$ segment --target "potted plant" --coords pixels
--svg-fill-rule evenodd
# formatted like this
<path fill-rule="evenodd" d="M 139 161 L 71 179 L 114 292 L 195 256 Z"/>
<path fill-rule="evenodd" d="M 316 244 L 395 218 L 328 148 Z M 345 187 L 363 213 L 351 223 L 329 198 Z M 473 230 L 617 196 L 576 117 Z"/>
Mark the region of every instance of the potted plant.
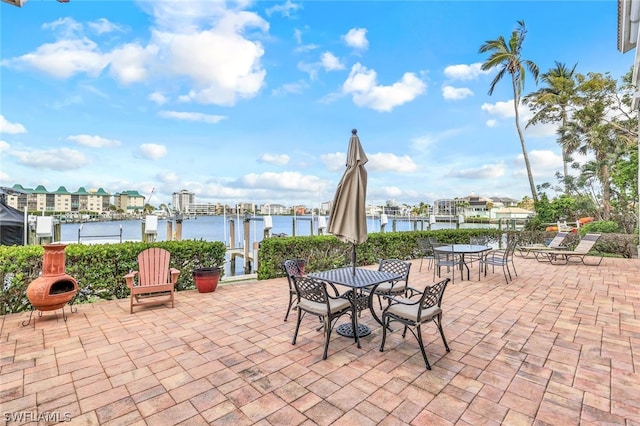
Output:
<path fill-rule="evenodd" d="M 204 267 L 193 270 L 193 278 L 198 292 L 202 293 L 206 293 L 215 291 L 219 281 L 221 274 L 221 269 L 218 267 Z"/>

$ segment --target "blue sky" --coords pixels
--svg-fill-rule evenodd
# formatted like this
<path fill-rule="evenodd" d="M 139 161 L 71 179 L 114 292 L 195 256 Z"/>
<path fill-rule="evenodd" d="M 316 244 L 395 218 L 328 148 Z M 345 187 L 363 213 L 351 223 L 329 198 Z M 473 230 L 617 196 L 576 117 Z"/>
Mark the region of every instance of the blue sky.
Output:
<path fill-rule="evenodd" d="M 0 186 L 43 186 L 52 191 L 63 185 L 69 190 L 102 188 L 111 193 L 134 189 L 147 196 L 156 188 L 150 204 L 169 203 L 173 192 L 185 189 L 195 192 L 197 202 L 306 204 L 312 208 L 332 198 L 343 171 L 351 129 L 356 127 L 368 159 L 368 204 L 382 204 L 389 200 L 409 204 L 470 195 L 505 196 L 517 199 L 531 195 L 514 122 L 510 80 L 501 81 L 491 97 L 487 93 L 494 74 L 481 71 L 479 66 L 487 57 L 477 52 L 484 41 L 510 35 L 518 20 L 524 20 L 528 30 L 522 54 L 545 72 L 558 61 L 577 67 L 577 72 L 609 72 L 617 79 L 631 68 L 634 55 L 617 52 L 617 1 L 305 1 L 109 1 L 75 0 L 63 4 L 52 0 L 29 0 L 22 8 L 0 3 Z M 555 182 L 554 173 L 562 169 L 560 151 L 551 126 L 527 129 L 526 138 L 536 184 Z M 533 79 L 525 83 L 525 94 L 536 89 Z"/>

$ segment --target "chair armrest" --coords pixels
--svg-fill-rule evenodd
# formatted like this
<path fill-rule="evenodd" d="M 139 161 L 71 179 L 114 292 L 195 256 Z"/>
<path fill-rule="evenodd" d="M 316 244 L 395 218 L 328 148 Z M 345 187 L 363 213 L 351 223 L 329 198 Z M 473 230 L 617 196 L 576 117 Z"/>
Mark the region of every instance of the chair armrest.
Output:
<path fill-rule="evenodd" d="M 132 271 L 130 272 L 124 276 L 126 283 L 129 288 L 133 288 L 134 286 L 134 280 L 138 273 L 138 271 Z"/>
<path fill-rule="evenodd" d="M 333 290 L 335 297 L 341 297 L 345 294 L 341 295 L 340 294 L 336 287 L 333 283 L 327 282 L 326 282 Z M 331 297 L 330 294 L 329 296 Z"/>
<path fill-rule="evenodd" d="M 178 269 L 174 268 L 170 268 L 171 281 L 172 285 L 176 283 L 179 276 L 180 272 Z"/>

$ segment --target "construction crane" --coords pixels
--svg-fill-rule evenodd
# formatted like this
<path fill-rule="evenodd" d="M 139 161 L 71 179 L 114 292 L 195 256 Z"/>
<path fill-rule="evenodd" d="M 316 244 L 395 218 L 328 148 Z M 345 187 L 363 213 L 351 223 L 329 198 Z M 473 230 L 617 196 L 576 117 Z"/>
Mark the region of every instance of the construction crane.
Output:
<path fill-rule="evenodd" d="M 156 192 L 155 188 L 156 187 L 152 188 L 151 192 L 146 202 L 146 204 L 150 204 L 151 199 L 155 192 Z"/>

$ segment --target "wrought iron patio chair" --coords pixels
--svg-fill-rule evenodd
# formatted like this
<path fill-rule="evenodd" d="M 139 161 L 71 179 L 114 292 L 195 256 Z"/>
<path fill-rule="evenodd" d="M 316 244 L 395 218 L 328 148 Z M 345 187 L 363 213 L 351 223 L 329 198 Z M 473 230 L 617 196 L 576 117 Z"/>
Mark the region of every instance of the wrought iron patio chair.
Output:
<path fill-rule="evenodd" d="M 478 268 L 479 280 L 481 275 L 482 269 L 482 265 L 481 261 L 486 253 L 483 252 L 479 253 L 472 253 L 466 254 L 465 262 L 469 268 L 474 263 L 478 262 L 479 266 Z M 488 246 L 490 239 L 487 235 L 480 236 L 470 236 L 470 245 L 477 245 Z"/>
<path fill-rule="evenodd" d="M 392 273 L 403 276 L 400 279 L 379 284 L 375 289 L 374 294 L 377 296 L 380 308 L 382 310 L 382 303 L 381 298 L 384 296 L 392 296 L 405 294 L 408 287 L 408 282 L 411 265 L 411 263 L 398 259 L 381 259 L 377 270 Z"/>
<path fill-rule="evenodd" d="M 329 295 L 327 291 L 327 282 L 314 278 L 306 276 L 294 276 L 293 279 L 297 291 L 298 301 L 296 306 L 298 311 L 297 322 L 292 344 L 296 344 L 298 334 L 301 322 L 307 312 L 322 319 L 325 339 L 323 359 L 327 358 L 330 339 L 332 331 L 338 318 L 350 313 L 353 331 L 357 329 L 355 316 L 357 311 L 348 294 L 335 297 Z M 354 333 L 354 338 L 359 347 L 359 342 L 358 333 Z"/>
<path fill-rule="evenodd" d="M 429 264 L 427 266 L 429 270 L 433 266 L 434 257 L 433 248 L 428 238 L 417 238 L 418 251 L 418 255 L 420 259 L 420 264 L 419 271 L 421 271 L 422 265 L 424 260 L 427 259 Z"/>
<path fill-rule="evenodd" d="M 511 271 L 509 265 L 510 263 L 516 277 L 517 275 L 515 265 L 513 261 L 514 253 L 517 242 L 516 238 L 512 238 L 507 241 L 506 249 L 497 249 L 489 251 L 486 255 L 482 257 L 480 261 L 482 266 L 484 269 L 484 275 L 487 275 L 488 266 L 492 266 L 493 272 L 495 272 L 495 266 L 501 266 L 507 283 L 512 280 Z"/>
<path fill-rule="evenodd" d="M 130 290 L 130 312 L 132 315 L 134 306 L 157 305 L 171 303 L 171 308 L 174 308 L 174 288 L 180 272 L 177 268 L 170 268 L 170 254 L 167 250 L 156 247 L 143 250 L 138 256 L 138 271 L 132 271 L 124 276 L 126 283 Z"/>
<path fill-rule="evenodd" d="M 433 279 L 435 282 L 436 276 L 441 279 L 441 268 L 446 267 L 448 272 L 451 271 L 452 284 L 455 282 L 456 269 L 459 269 L 461 274 L 461 280 L 464 276 L 463 271 L 462 255 L 451 252 L 452 253 L 435 250 L 435 248 L 449 245 L 447 244 L 440 243 L 433 245 L 434 248 L 434 272 Z"/>
<path fill-rule="evenodd" d="M 428 360 L 423 341 L 421 326 L 426 323 L 433 321 L 436 325 L 443 341 L 446 351 L 449 352 L 450 350 L 445 337 L 442 325 L 442 301 L 445 289 L 450 280 L 448 277 L 438 283 L 426 286 L 422 291 L 409 287 L 409 298 L 394 298 L 390 299 L 390 303 L 382 313 L 383 333 L 380 351 L 383 352 L 390 323 L 394 322 L 398 322 L 404 325 L 402 336 L 404 339 L 408 330 L 416 337 L 427 369 L 431 370 L 431 366 Z"/>
<path fill-rule="evenodd" d="M 297 300 L 297 294 L 294 283 L 293 276 L 301 276 L 305 275 L 306 261 L 303 259 L 289 259 L 284 261 L 282 266 L 285 273 L 287 277 L 289 289 L 289 298 L 288 307 L 284 319 L 285 323 L 288 319 L 288 316 L 290 312 Z"/>

